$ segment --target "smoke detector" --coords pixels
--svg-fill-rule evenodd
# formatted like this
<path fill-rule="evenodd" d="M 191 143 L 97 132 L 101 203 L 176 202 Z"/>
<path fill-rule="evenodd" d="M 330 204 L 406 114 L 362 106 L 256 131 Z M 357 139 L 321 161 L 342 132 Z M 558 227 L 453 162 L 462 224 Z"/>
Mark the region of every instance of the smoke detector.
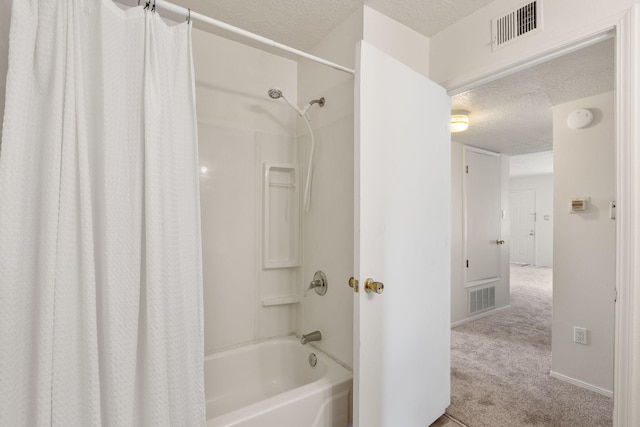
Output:
<path fill-rule="evenodd" d="M 590 110 L 586 109 L 577 109 L 569 114 L 567 121 L 568 126 L 574 129 L 580 129 L 584 128 L 588 126 L 593 122 L 594 116 Z"/>

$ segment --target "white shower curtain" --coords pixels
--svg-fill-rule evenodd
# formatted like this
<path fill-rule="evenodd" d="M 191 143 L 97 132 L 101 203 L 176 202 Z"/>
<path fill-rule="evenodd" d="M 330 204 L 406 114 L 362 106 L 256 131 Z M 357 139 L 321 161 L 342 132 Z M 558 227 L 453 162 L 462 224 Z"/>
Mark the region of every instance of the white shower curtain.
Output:
<path fill-rule="evenodd" d="M 107 0 L 15 0 L 12 8 L 9 65 L 0 159 L 0 426 L 133 426 L 201 426 L 205 425 L 203 378 L 203 320 L 198 175 L 194 85 L 190 24 L 167 25 L 158 15 L 137 7 L 124 11 Z"/>

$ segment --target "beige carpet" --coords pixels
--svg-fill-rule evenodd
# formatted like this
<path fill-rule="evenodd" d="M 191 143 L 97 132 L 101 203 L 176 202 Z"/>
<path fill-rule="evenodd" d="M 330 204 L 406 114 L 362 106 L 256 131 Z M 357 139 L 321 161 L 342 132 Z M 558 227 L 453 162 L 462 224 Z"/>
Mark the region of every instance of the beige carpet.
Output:
<path fill-rule="evenodd" d="M 551 268 L 511 265 L 511 308 L 496 314 L 460 326 L 452 329 L 452 403 L 446 412 L 470 427 L 508 427 L 531 426 L 587 427 L 612 426 L 613 400 L 598 394 L 549 377 L 551 361 Z"/>

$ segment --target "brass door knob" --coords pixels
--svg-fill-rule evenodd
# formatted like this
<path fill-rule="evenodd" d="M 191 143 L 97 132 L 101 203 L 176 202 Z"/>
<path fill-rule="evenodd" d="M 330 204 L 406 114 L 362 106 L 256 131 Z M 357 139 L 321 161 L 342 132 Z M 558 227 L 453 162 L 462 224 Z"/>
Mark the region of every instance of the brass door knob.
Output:
<path fill-rule="evenodd" d="M 380 294 L 383 292 L 384 288 L 384 284 L 381 282 L 375 282 L 373 279 L 369 278 L 365 280 L 365 291 L 368 293 L 372 293 Z"/>
<path fill-rule="evenodd" d="M 505 243 L 505 241 L 500 239 L 498 239 L 497 241 L 496 239 L 496 244 L 501 245 Z"/>

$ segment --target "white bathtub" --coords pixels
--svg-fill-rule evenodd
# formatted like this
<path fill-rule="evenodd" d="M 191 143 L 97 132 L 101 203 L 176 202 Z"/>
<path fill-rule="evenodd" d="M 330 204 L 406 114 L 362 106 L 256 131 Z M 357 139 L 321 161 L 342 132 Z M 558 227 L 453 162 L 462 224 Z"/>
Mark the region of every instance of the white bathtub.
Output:
<path fill-rule="evenodd" d="M 207 427 L 348 427 L 351 418 L 350 408 L 352 381 L 352 373 L 338 364 L 310 345 L 301 345 L 295 336 L 270 340 L 215 354 L 205 358 L 205 390 L 207 402 Z M 311 352 L 317 355 L 317 365 L 313 369 L 307 361 Z"/>

